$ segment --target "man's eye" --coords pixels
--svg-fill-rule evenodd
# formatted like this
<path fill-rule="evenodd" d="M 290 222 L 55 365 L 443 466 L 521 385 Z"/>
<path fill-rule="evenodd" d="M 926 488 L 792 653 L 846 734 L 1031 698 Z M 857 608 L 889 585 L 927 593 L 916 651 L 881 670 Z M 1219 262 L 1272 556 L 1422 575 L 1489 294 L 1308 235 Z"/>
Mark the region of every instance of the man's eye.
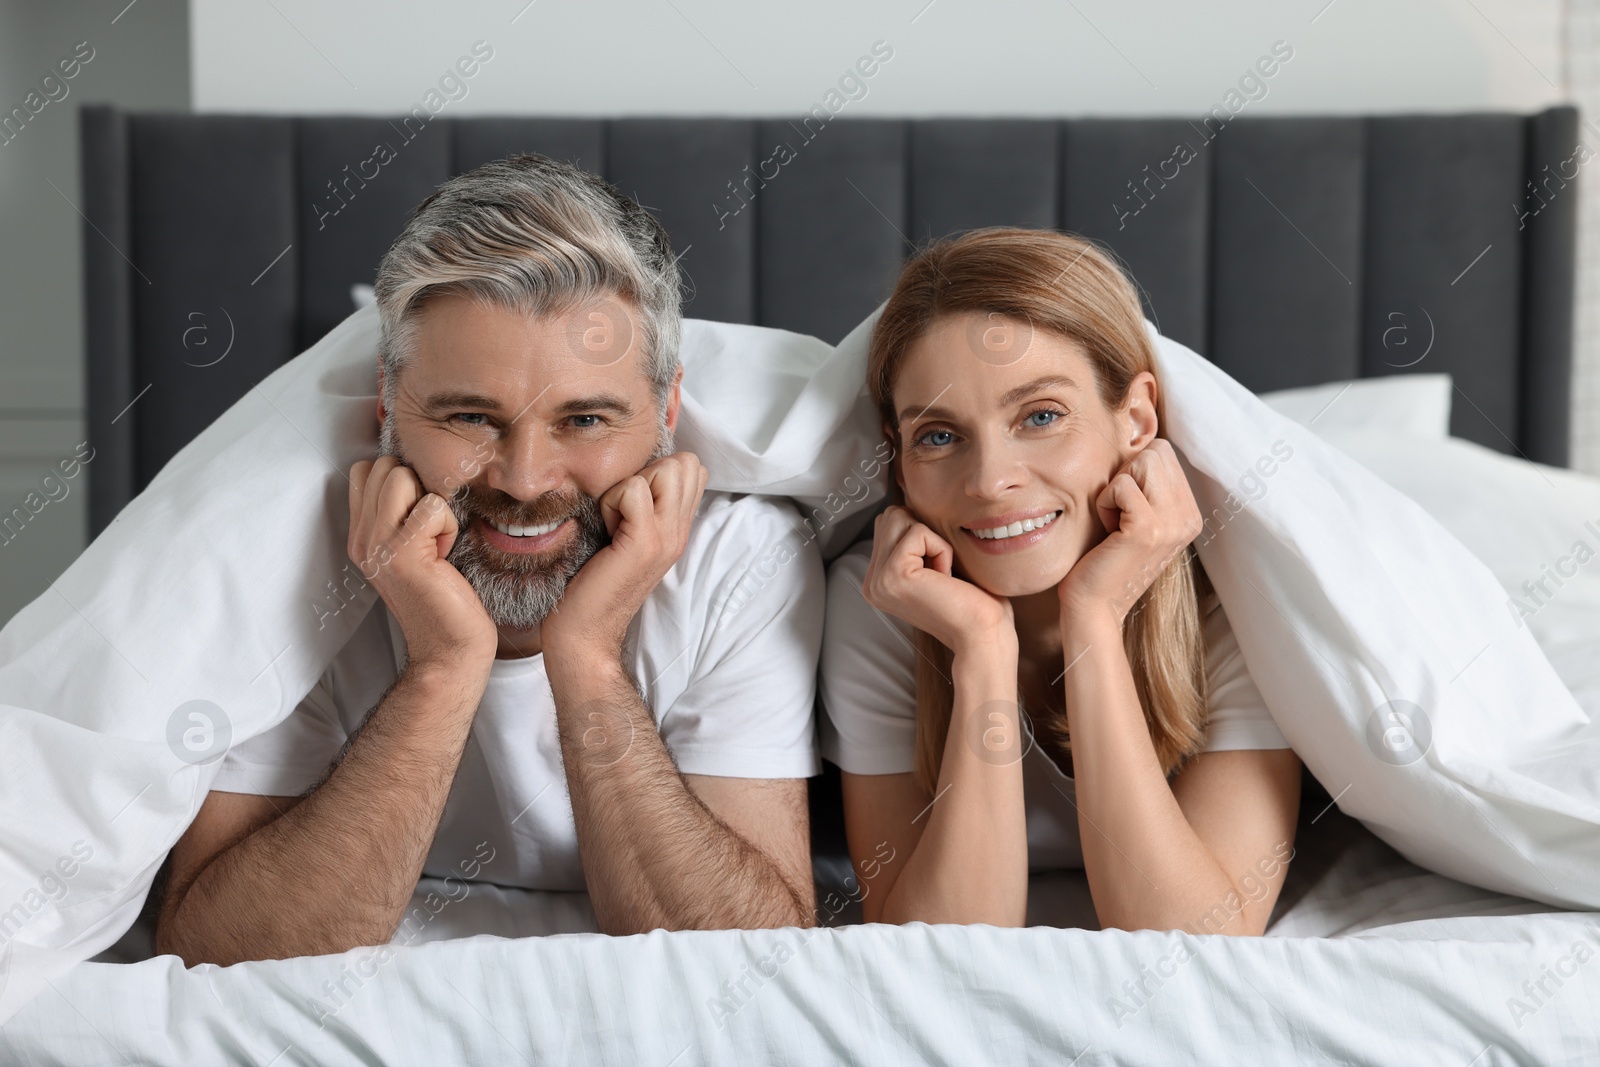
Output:
<path fill-rule="evenodd" d="M 927 444 L 937 447 L 949 444 L 953 436 L 950 430 L 930 430 L 917 439 L 917 444 Z"/>
<path fill-rule="evenodd" d="M 452 416 L 453 419 L 469 420 L 480 419 L 487 419 L 486 415 L 482 413 L 457 413 Z M 465 424 L 473 426 L 481 426 L 485 423 L 469 421 Z"/>
<path fill-rule="evenodd" d="M 574 424 L 577 428 L 593 428 L 599 425 L 601 417 L 595 414 L 582 414 L 573 416 Z M 587 422 L 581 420 L 595 420 Z"/>

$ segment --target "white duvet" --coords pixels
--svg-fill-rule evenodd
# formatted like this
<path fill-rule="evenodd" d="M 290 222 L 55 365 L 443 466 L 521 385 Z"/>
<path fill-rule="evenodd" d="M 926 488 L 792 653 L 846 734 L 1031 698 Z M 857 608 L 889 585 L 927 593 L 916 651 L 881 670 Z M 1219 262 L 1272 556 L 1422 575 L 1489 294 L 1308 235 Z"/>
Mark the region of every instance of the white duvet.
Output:
<path fill-rule="evenodd" d="M 1336 810 L 1301 828 L 1295 862 L 1266 938 L 1198 937 L 1180 933 L 1096 931 L 1083 871 L 1032 878 L 1029 922 L 1087 923 L 1092 929 L 877 925 L 808 930 L 655 933 L 618 939 L 588 932 L 532 938 L 523 935 L 578 928 L 576 894 L 543 894 L 475 886 L 466 894 L 425 879 L 418 897 L 451 898 L 412 946 L 185 971 L 172 956 L 132 964 L 84 963 L 56 981 L 0 1030 L 0 1062 L 33 1064 L 136 1063 L 160 1067 L 221 1063 L 270 1065 L 579 1063 L 687 1067 L 691 1064 L 1178 1064 L 1448 1064 L 1464 1067 L 1591 1062 L 1600 1034 L 1600 915 L 1555 912 L 1419 870 Z"/>
<path fill-rule="evenodd" d="M 375 311 L 366 308 L 256 387 L 181 452 L 51 588 L 0 631 L 0 938 L 0 1021 L 73 966 L 109 945 L 132 923 L 157 867 L 199 806 L 225 744 L 256 735 L 289 714 L 373 603 L 373 591 L 345 583 L 345 470 L 375 452 Z M 1487 568 L 1419 506 L 1177 343 L 1158 338 L 1171 435 L 1213 528 L 1199 552 L 1225 604 L 1247 662 L 1281 730 L 1340 805 L 1411 860 L 1462 881 L 1569 909 L 1600 907 L 1600 739 Z M 828 555 L 847 545 L 882 498 L 886 473 L 874 410 L 861 388 L 869 318 L 837 347 L 778 330 L 690 321 L 684 325 L 685 399 L 679 443 L 706 462 L 714 489 L 790 494 L 800 501 Z M 759 943 L 774 934 L 705 940 L 707 944 Z"/>

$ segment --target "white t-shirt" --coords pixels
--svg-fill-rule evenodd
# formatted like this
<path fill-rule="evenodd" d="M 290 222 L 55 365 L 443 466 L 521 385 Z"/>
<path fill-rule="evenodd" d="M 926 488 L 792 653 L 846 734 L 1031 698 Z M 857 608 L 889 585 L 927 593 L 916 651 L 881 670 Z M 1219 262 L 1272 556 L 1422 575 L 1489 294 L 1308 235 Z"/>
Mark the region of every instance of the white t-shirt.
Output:
<path fill-rule="evenodd" d="M 665 743 L 683 774 L 750 778 L 806 778 L 819 772 L 813 717 L 816 672 L 825 602 L 825 577 L 820 557 L 789 500 L 708 492 L 703 497 L 684 554 L 646 600 L 629 628 L 624 654 Z M 550 890 L 585 889 L 569 793 L 556 735 L 555 707 L 542 655 L 495 660 L 423 874 L 461 877 L 462 868 L 493 852 L 476 877 L 495 884 Z M 405 662 L 403 633 L 380 599 L 313 689 L 284 722 L 228 751 L 212 789 L 250 794 L 296 796 L 318 783 L 343 745 L 396 680 Z"/>
<path fill-rule="evenodd" d="M 915 764 L 915 672 L 914 627 L 890 614 L 877 611 L 862 597 L 861 584 L 871 558 L 871 541 L 854 545 L 830 565 L 821 667 L 821 697 L 826 712 L 821 721 L 821 754 L 847 773 L 869 775 L 913 772 Z M 1204 751 L 1288 748 L 1247 669 L 1220 603 L 1213 594 L 1202 607 L 1209 714 Z M 1074 784 L 1037 743 L 1028 744 L 1022 763 L 1030 871 L 1083 867 Z"/>

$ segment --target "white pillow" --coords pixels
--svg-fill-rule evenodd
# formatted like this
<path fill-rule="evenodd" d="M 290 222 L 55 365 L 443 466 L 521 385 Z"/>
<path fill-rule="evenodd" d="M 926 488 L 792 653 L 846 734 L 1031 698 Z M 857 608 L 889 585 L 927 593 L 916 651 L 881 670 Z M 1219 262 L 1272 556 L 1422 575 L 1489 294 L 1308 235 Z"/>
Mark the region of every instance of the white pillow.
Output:
<path fill-rule="evenodd" d="M 1390 375 L 1261 393 L 1260 397 L 1271 409 L 1326 436 L 1329 432 L 1372 429 L 1428 438 L 1448 437 L 1452 394 L 1451 376 L 1443 373 Z"/>
<path fill-rule="evenodd" d="M 1504 591 L 1504 613 L 1531 632 L 1569 690 L 1592 717 L 1600 716 L 1600 565 L 1600 479 L 1566 469 L 1531 463 L 1455 437 L 1423 441 L 1391 431 L 1332 429 L 1323 436 L 1419 504 L 1489 568 Z"/>

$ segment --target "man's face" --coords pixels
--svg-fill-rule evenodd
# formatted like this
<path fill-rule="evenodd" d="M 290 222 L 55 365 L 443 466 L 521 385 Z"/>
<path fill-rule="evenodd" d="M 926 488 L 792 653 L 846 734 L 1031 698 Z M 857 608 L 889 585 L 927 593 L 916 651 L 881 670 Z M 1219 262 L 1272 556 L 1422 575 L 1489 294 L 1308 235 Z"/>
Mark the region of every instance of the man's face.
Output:
<path fill-rule="evenodd" d="M 674 382 L 664 413 L 654 402 L 636 309 L 621 299 L 607 298 L 568 311 L 536 317 L 461 295 L 447 294 L 430 299 L 419 314 L 414 359 L 400 371 L 393 410 L 385 410 L 381 382 L 377 416 L 383 428 L 379 454 L 393 454 L 415 471 L 424 488 L 450 502 L 461 530 L 447 558 L 467 578 L 496 624 L 519 630 L 533 629 L 555 606 L 570 579 L 609 539 L 597 499 L 615 484 L 671 451 L 680 391 Z"/>

